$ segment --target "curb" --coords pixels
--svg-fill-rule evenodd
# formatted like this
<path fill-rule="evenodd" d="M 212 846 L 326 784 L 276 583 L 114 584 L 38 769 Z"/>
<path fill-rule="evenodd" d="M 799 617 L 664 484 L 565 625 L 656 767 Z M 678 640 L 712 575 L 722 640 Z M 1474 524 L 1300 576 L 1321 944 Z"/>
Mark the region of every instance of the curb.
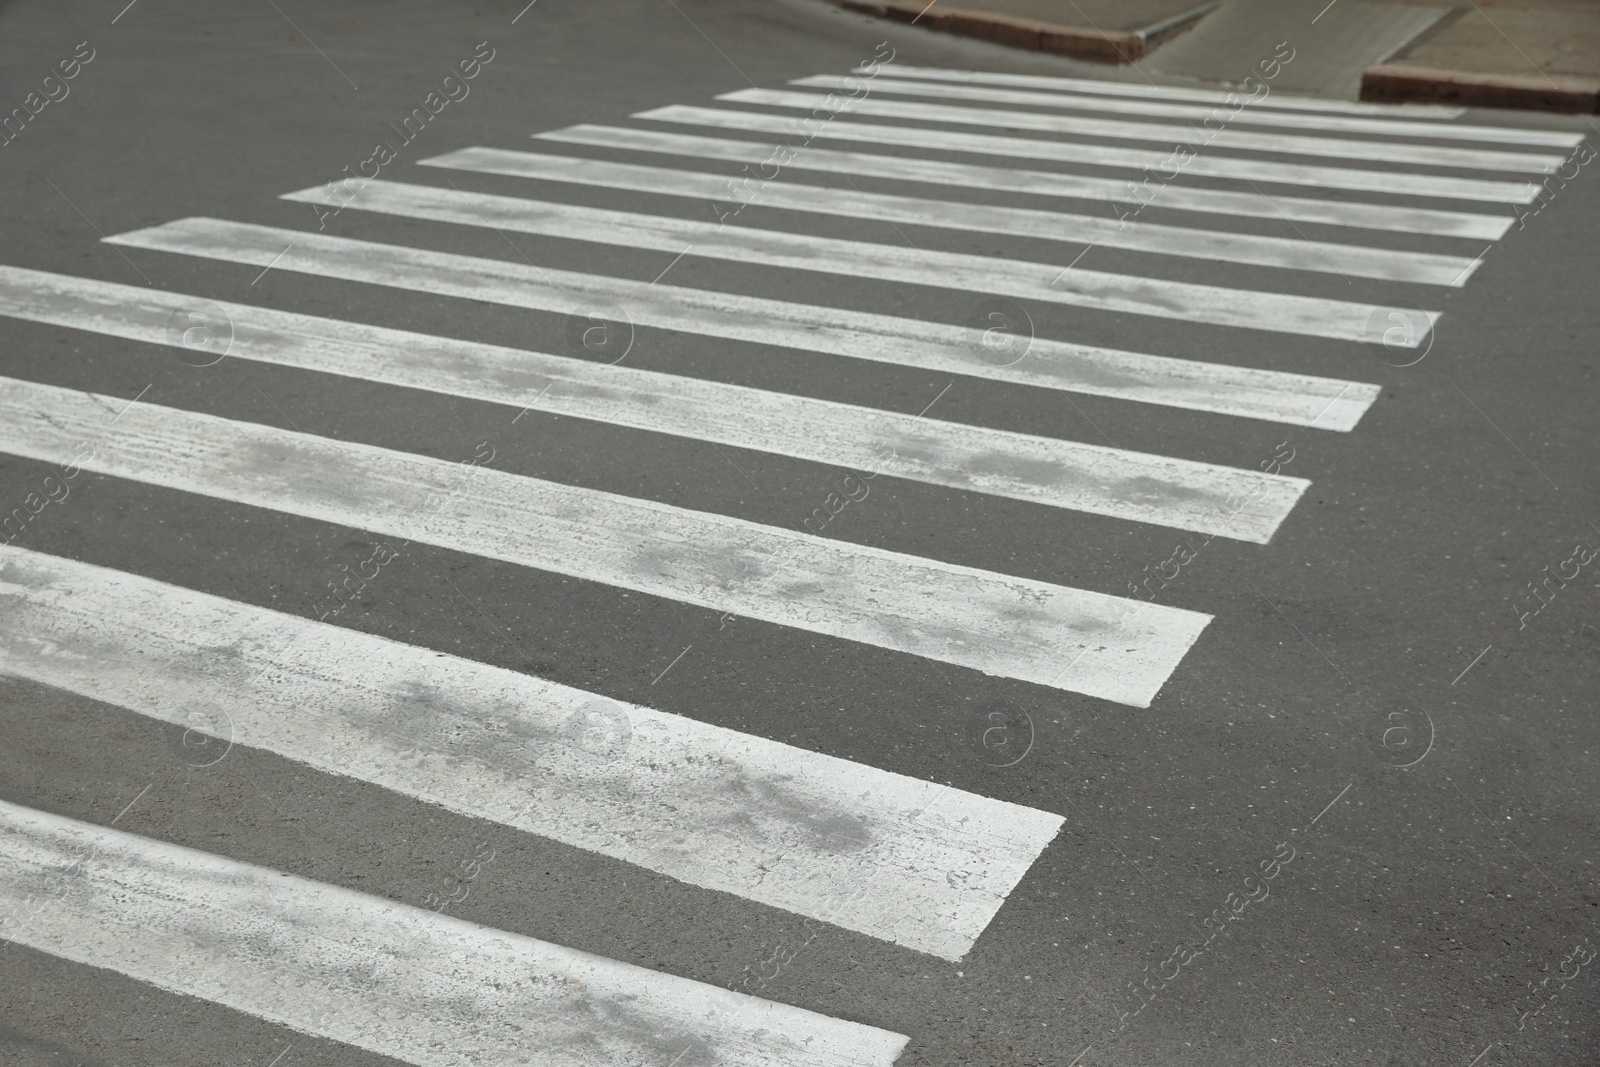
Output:
<path fill-rule="evenodd" d="M 1377 64 L 1366 68 L 1363 74 L 1360 95 L 1362 101 L 1450 103 L 1463 106 L 1533 110 L 1572 114 L 1600 114 L 1600 79 L 1568 77 L 1552 78 L 1487 74 L 1390 64 Z"/>
<path fill-rule="evenodd" d="M 850 11 L 1029 50 L 1046 52 L 1086 61 L 1115 64 L 1128 64 L 1144 56 L 1152 47 L 1192 25 L 1221 2 L 1215 0 L 1138 31 L 1109 31 L 1069 26 L 987 12 L 924 4 L 915 0 L 832 0 L 837 6 Z"/>

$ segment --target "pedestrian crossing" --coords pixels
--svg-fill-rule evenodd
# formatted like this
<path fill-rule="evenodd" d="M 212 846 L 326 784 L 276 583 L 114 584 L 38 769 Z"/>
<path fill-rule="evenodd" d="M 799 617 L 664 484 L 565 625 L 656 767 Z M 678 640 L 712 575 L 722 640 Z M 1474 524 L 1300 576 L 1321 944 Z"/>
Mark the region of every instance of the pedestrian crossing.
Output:
<path fill-rule="evenodd" d="M 1073 93 L 1047 92 L 991 87 L 972 82 L 955 84 L 932 80 L 901 80 L 897 71 L 889 77 L 878 77 L 871 83 L 874 92 L 939 99 L 1049 107 L 1064 110 L 1163 118 L 1222 121 L 1309 131 L 1327 131 L 1397 137 L 1570 148 L 1582 142 L 1582 134 L 1441 122 L 1406 121 L 1393 118 L 1359 118 L 1315 112 L 1284 113 L 1254 108 L 1256 94 L 1237 93 L 1228 112 L 1218 113 L 1215 108 L 1199 107 L 1167 101 L 1156 102 L 1084 97 Z M 816 76 L 790 81 L 790 85 L 826 89 L 851 89 L 850 79 L 833 76 Z"/>
<path fill-rule="evenodd" d="M 1278 93 L 1252 94 L 1228 90 L 1067 77 L 922 67 L 895 61 L 890 68 L 895 79 L 916 79 L 950 83 L 1050 89 L 1076 94 L 1235 105 L 1241 96 L 1251 96 L 1251 107 L 1314 113 L 1325 116 L 1343 115 L 1429 118 L 1439 120 L 1457 119 L 1466 114 L 1465 107 L 1436 104 L 1380 104 Z M 881 64 L 871 68 L 857 66 L 855 74 L 870 76 L 883 69 Z"/>
<path fill-rule="evenodd" d="M 0 377 L 0 451 L 48 462 L 70 454 L 80 440 L 97 444 L 79 466 L 106 475 L 410 540 L 833 637 L 1145 707 L 1211 618 L 1199 612 L 1150 604 L 1131 616 L 1122 598 L 972 568 L 481 467 L 463 488 L 455 462 L 134 401 L 120 414 L 114 437 L 104 435 L 105 408 L 89 393 Z M 428 506 L 434 499 L 451 499 L 448 509 Z"/>
<path fill-rule="evenodd" d="M 743 227 L 730 230 L 713 223 L 479 193 L 468 198 L 455 190 L 379 180 L 367 183 L 350 201 L 319 187 L 286 194 L 284 199 L 330 207 L 347 206 L 412 218 L 668 252 L 692 248 L 697 256 L 908 284 L 938 284 L 946 288 L 1071 305 L 1088 309 L 1357 341 L 1365 340 L 1373 306 L 1346 300 L 1247 290 L 1085 269 L 1068 272 L 1055 263 L 1007 259 Z M 1438 312 L 1428 312 L 1430 326 Z"/>
<path fill-rule="evenodd" d="M 637 113 L 635 118 L 700 127 L 768 133 L 809 142 L 813 138 L 1104 167 L 1163 175 L 1175 164 L 1171 149 L 1139 149 L 1089 142 L 1077 142 L 838 120 L 847 104 L 830 107 L 815 103 L 829 98 L 805 94 L 783 94 L 791 105 L 830 116 L 813 127 L 788 115 L 674 104 Z M 1363 192 L 1516 204 L 1532 203 L 1541 188 L 1535 182 L 1285 162 L 1200 153 L 1184 160 L 1181 172 L 1195 176 Z M 872 100 L 848 106 L 850 114 L 873 115 Z M 884 115 L 936 122 L 942 120 L 916 111 Z M 974 112 L 965 118 L 979 125 L 995 127 L 976 109 L 954 109 Z M 764 103 L 765 99 L 739 98 L 735 102 Z M 1139 199 L 1130 191 L 1128 201 Z"/>
<path fill-rule="evenodd" d="M 630 323 L 746 343 L 757 348 L 815 352 L 1042 387 L 1338 430 L 1350 430 L 1377 396 L 1377 387 L 1362 383 L 1121 351 L 1037 338 L 1028 347 L 1029 358 L 1005 367 L 974 358 L 974 333 L 969 327 L 628 279 L 222 220 L 193 218 L 110 237 L 112 243 L 248 265 L 563 314 L 602 304 L 625 308 Z"/>
<path fill-rule="evenodd" d="M 361 180 L 282 193 L 318 211 L 303 228 L 187 217 L 106 238 L 120 249 L 299 274 L 351 295 L 398 291 L 570 316 L 603 302 L 628 321 L 770 363 L 804 357 L 999 384 L 1070 405 L 1071 395 L 1333 432 L 1354 433 L 1380 387 L 1346 378 L 1274 371 L 1159 352 L 1158 322 L 1265 335 L 1359 355 L 1393 314 L 1418 327 L 1388 343 L 1420 348 L 1442 312 L 1415 310 L 1409 290 L 1373 303 L 1350 298 L 1350 284 L 1423 286 L 1433 307 L 1471 278 L 1511 224 L 1504 205 L 1529 202 L 1575 136 L 1459 122 L 1459 108 L 1389 108 L 1273 95 L 1238 111 L 1241 130 L 1185 126 L 1226 93 L 889 65 L 867 78 L 814 75 L 783 90 L 755 88 L 638 113 L 632 125 L 583 124 L 433 156 L 403 180 Z M 357 782 L 941 960 L 965 959 L 1063 825 L 1063 816 L 314 619 L 8 543 L 0 546 L 0 664 L 7 674 L 166 723 L 220 713 L 232 740 Z M 458 465 L 426 455 L 133 399 L 111 420 L 93 393 L 0 376 L 0 451 L 141 484 L 528 568 L 1024 684 L 1132 707 L 1151 707 L 1212 619 L 1199 609 L 981 568 L 488 467 L 463 484 Z M 0 930 L 21 944 L 417 1065 L 537 1061 L 569 1067 L 656 1063 L 869 1067 L 894 1062 L 911 1037 L 427 912 L 373 896 L 0 801 Z M 230 327 L 221 353 L 290 376 L 322 374 L 859 471 L 960 494 L 979 521 L 997 498 L 1045 508 L 1069 535 L 1083 514 L 1268 547 L 1312 483 L 1269 471 L 585 360 L 548 337 L 524 348 L 17 267 L 0 265 L 0 317 L 113 339 L 125 355 L 187 343 L 172 318 L 201 301 Z M 365 239 L 384 218 L 564 241 L 628 258 L 663 252 L 808 282 L 806 292 L 866 283 L 1067 308 L 1117 327 L 1118 349 L 1000 329 L 1021 356 L 989 360 L 984 326 L 666 283 L 653 256 L 637 278 Z M 902 243 L 811 233 L 821 219 L 892 224 Z M 1029 243 L 1027 254 L 979 255 L 938 245 L 970 234 Z M 1198 148 L 1150 197 L 1128 178 L 1168 162 L 1172 143 Z M 1117 271 L 1077 266 L 1080 245 L 1118 253 Z M 510 195 L 435 180 L 453 172 L 463 182 L 537 182 Z M 1187 218 L 1131 218 L 1144 201 Z M 1204 268 L 1205 283 L 1169 277 L 1184 262 Z"/>
<path fill-rule="evenodd" d="M 0 801 L 0 908 L 17 917 L 12 939 L 53 955 L 122 973 L 175 993 L 198 997 L 308 1033 L 424 1067 L 457 1067 L 461 1064 L 547 1064 L 551 1067 L 591 1067 L 598 1064 L 670 1064 L 693 1052 L 692 1062 L 720 1067 L 888 1067 L 907 1042 L 903 1035 L 818 1014 L 295 876 Z"/>
<path fill-rule="evenodd" d="M 1059 816 L 906 777 L 456 657 L 441 662 L 433 651 L 95 566 L 8 546 L 0 548 L 0 595 L 5 598 L 3 645 L 10 673 L 166 721 L 226 723 L 229 740 L 647 868 L 694 885 L 726 892 L 945 958 L 960 960 L 1063 821 Z M 592 720 L 604 735 L 590 740 L 573 730 Z"/>
<path fill-rule="evenodd" d="M 869 116 L 1107 138 L 1117 140 L 1198 146 L 1357 160 L 1373 163 L 1404 164 L 1543 174 L 1553 172 L 1565 157 L 1559 154 L 1471 149 L 1371 140 L 1208 129 L 1191 125 L 1084 118 L 1009 110 L 865 98 L 848 104 L 850 111 Z M 818 94 L 779 90 L 745 89 L 718 96 L 719 100 L 814 112 L 829 98 Z M 803 80 L 806 88 L 846 88 L 845 79 L 826 76 Z"/>
<path fill-rule="evenodd" d="M 1477 213 L 1371 203 L 1185 187 L 1164 187 L 1161 202 L 1167 209 L 1203 213 L 1485 240 L 1499 239 L 1510 229 L 1513 219 Z M 940 185 L 960 189 L 983 188 L 1047 197 L 1123 204 L 1129 200 L 1128 181 L 1111 178 L 817 148 L 797 148 L 783 152 L 785 168 Z M 643 129 L 584 124 L 534 135 L 537 140 L 678 156 L 685 160 L 714 159 L 770 166 L 771 147 L 754 142 Z M 493 149 L 467 149 L 419 162 L 425 165 L 455 165 L 453 161 L 477 162 L 519 159 L 527 154 Z"/>
<path fill-rule="evenodd" d="M 759 201 L 764 208 L 835 215 L 857 219 L 1078 243 L 1155 254 L 1423 284 L 1463 286 L 1478 263 L 1471 257 L 1322 242 L 1313 247 L 1301 239 L 1245 234 L 1219 234 L 1214 231 L 1064 212 L 984 205 L 881 193 L 842 198 L 837 190 L 797 185 L 779 185 L 763 190 Z M 534 153 L 475 148 L 421 161 L 424 165 L 613 189 L 713 200 L 727 194 L 727 179 L 715 174 Z M 364 188 L 349 206 L 364 208 L 372 188 Z M 375 200 L 384 204 L 382 185 Z M 479 197 L 468 196 L 475 208 Z"/>
<path fill-rule="evenodd" d="M 1301 479 L 948 422 L 501 347 L 487 346 L 229 303 L 216 305 L 233 325 L 229 355 L 502 404 L 513 410 L 541 410 L 826 463 L 840 464 L 988 494 L 1265 544 L 1309 484 Z M 14 316 L 154 343 L 173 343 L 165 324 L 196 297 L 154 293 L 135 287 L 0 268 L 0 310 Z M 1251 507 L 1227 514 L 1223 503 L 1233 494 L 1251 499 Z M 1136 500 L 1121 488 L 1134 481 L 1145 488 Z"/>

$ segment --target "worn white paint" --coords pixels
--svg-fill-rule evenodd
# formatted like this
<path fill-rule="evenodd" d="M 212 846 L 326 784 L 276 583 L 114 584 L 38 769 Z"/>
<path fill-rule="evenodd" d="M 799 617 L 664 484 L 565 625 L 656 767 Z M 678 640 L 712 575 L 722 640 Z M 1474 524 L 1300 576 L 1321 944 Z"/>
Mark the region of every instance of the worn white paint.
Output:
<path fill-rule="evenodd" d="M 952 201 L 776 181 L 753 186 L 742 196 L 738 183 L 722 175 L 577 157 L 474 147 L 419 161 L 431 166 L 698 199 L 710 203 L 717 216 L 738 217 L 746 200 L 758 210 L 773 209 L 843 216 L 870 222 L 952 229 L 1085 244 L 1147 253 L 1410 283 L 1463 286 L 1479 264 L 1472 257 L 1355 245 L 1293 237 L 1233 233 L 1092 215 Z"/>
<path fill-rule="evenodd" d="M 857 74 L 889 73 L 898 78 L 917 78 L 966 84 L 990 84 L 1140 98 L 1226 104 L 1234 91 L 1228 90 L 1092 79 L 1087 79 L 915 66 L 895 63 L 878 64 L 873 71 L 858 66 Z M 1254 106 L 1338 114 L 1411 117 L 1449 120 L 1466 114 L 1466 108 L 1431 104 L 1385 104 L 1337 100 L 1318 97 L 1299 96 L 1273 91 Z"/>
<path fill-rule="evenodd" d="M 113 704 L 217 738 L 218 756 L 232 743 L 255 747 L 451 809 L 635 864 L 694 885 L 718 890 L 952 960 L 963 957 L 1063 822 L 1059 816 L 923 781 L 454 656 L 96 566 L 0 546 L 0 671 Z M 374 583 L 416 579 L 379 575 Z"/>
<path fill-rule="evenodd" d="M 522 262 L 481 258 L 215 219 L 193 218 L 114 236 L 111 243 L 380 285 L 558 313 L 585 313 L 601 304 L 621 309 L 633 325 L 673 330 L 745 342 L 753 354 L 782 356 L 783 350 L 803 350 L 999 381 L 1348 432 L 1380 394 L 1378 385 L 1114 350 L 1035 337 L 1023 357 L 1006 366 L 992 366 L 977 356 L 978 333 L 969 326 L 920 320 L 545 268 Z"/>
<path fill-rule="evenodd" d="M 828 463 L 845 463 L 932 484 L 1258 542 L 1268 540 L 1309 483 L 1296 479 L 1072 441 L 1047 438 L 622 367 L 230 303 L 213 303 L 231 324 L 229 356 L 336 374 L 501 404 L 513 409 L 538 410 Z M 153 343 L 177 344 L 181 336 L 166 326 L 181 308 L 207 303 L 182 294 L 0 266 L 0 314 Z M 1260 503 L 1249 512 L 1231 515 L 1219 505 L 1231 494 L 1250 495 Z"/>
<path fill-rule="evenodd" d="M 901 68 L 883 67 L 892 78 L 881 74 L 869 83 L 870 92 L 1092 111 L 1101 113 L 1169 118 L 1226 125 L 1256 125 L 1299 130 L 1326 131 L 1431 140 L 1453 140 L 1516 145 L 1569 148 L 1582 142 L 1582 133 L 1389 118 L 1355 117 L 1319 112 L 1287 111 L 1261 107 L 1273 98 L 1270 82 L 1257 80 L 1267 94 L 1255 102 L 1248 91 L 1227 95 L 1214 106 L 1192 106 L 1176 102 L 1118 99 L 1107 94 L 1077 94 L 991 87 L 974 81 L 944 85 L 945 79 L 900 80 Z M 826 77 L 794 80 L 789 84 L 823 88 L 845 88 L 848 80 Z M 860 77 L 848 81 L 859 86 Z"/>
<path fill-rule="evenodd" d="M 997 191 L 1104 202 L 1136 208 L 1146 203 L 1159 209 L 1483 240 L 1499 240 L 1515 221 L 1509 216 L 1333 199 L 1318 199 L 1191 187 L 1153 182 L 1147 185 L 1118 179 L 1045 171 L 767 143 L 634 128 L 584 124 L 532 135 L 536 140 L 673 155 L 689 159 L 717 159 L 758 165 L 741 171 L 739 182 L 749 181 L 750 197 L 770 179 L 791 170 L 880 178 L 894 181 L 942 185 L 970 191 Z M 721 198 L 738 200 L 741 194 L 724 190 Z M 1128 209 L 1113 207 L 1109 212 L 1121 216 Z"/>
<path fill-rule="evenodd" d="M 321 186 L 286 194 L 283 199 L 498 230 L 606 244 L 754 264 L 1072 305 L 1100 311 L 1365 342 L 1372 340 L 1371 323 L 1392 309 L 1367 303 L 1207 285 L 1072 267 L 1071 256 L 1056 264 L 852 240 L 589 207 L 379 180 L 368 182 L 348 200 Z M 1430 330 L 1420 329 L 1410 347 L 1424 342 Z M 1440 312 L 1426 312 L 1430 329 Z"/>
<path fill-rule="evenodd" d="M 746 995 L 279 871 L 0 801 L 0 907 L 7 937 L 41 952 L 128 976 L 173 993 L 196 997 L 299 1031 L 424 1067 L 531 1065 L 546 1067 L 666 1066 L 691 1050 L 689 1062 L 714 1067 L 889 1067 L 908 1041 L 902 1035 Z"/>
<path fill-rule="evenodd" d="M 453 462 L 134 401 L 113 419 L 106 402 L 87 393 L 0 377 L 0 450 L 56 463 L 70 458 L 81 441 L 96 444 L 81 466 L 104 474 L 282 512 L 568 575 L 741 616 L 1138 706 L 1147 706 L 1211 616 L 957 565 L 477 466 L 469 473 Z"/>
<path fill-rule="evenodd" d="M 851 99 L 845 107 L 853 113 L 965 124 L 973 124 L 1140 141 L 1211 146 L 1270 153 L 1354 159 L 1387 164 L 1402 164 L 1532 173 L 1551 173 L 1564 159 L 1558 154 L 1428 145 L 1399 142 L 1238 130 L 1218 120 L 1211 126 L 1088 118 L 991 108 L 881 100 L 876 95 L 869 99 Z M 812 109 L 820 105 L 826 97 L 764 90 L 742 90 L 716 99 Z M 940 97 L 979 90 L 917 82 L 901 82 L 892 91 L 908 95 Z M 836 76 L 813 76 L 792 83 L 808 88 L 841 89 L 862 79 Z M 873 91 L 880 94 L 895 84 L 884 79 L 874 79 Z M 1008 90 L 982 90 L 992 94 L 1010 94 Z"/>
<path fill-rule="evenodd" d="M 1540 187 L 1530 182 L 1456 177 L 1432 174 L 1295 163 L 1229 155 L 1206 149 L 1177 165 L 1173 148 L 1149 149 L 1038 138 L 967 133 L 952 130 L 840 120 L 838 112 L 797 101 L 820 99 L 791 93 L 782 96 L 814 109 L 814 114 L 801 118 L 734 109 L 673 105 L 636 113 L 635 118 L 688 125 L 774 133 L 802 145 L 813 139 L 836 140 L 1078 164 L 1205 177 L 1394 194 L 1505 203 L 1530 203 L 1539 195 Z M 860 103 L 851 103 L 849 111 L 860 112 Z"/>

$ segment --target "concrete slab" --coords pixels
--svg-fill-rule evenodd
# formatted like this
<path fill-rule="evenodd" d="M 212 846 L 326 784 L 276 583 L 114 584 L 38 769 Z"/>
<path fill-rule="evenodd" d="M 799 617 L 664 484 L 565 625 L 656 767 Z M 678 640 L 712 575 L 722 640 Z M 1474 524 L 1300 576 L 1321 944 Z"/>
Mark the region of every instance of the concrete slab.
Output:
<path fill-rule="evenodd" d="M 916 25 L 922 28 L 987 40 L 1013 48 L 1050 53 L 1098 63 L 1125 64 L 1136 61 L 1159 43 L 1181 34 L 1217 6 L 1216 0 L 1204 0 L 1197 4 L 1182 0 L 1137 0 L 1126 5 L 1102 2 L 1080 5 L 1067 0 L 977 0 L 973 3 L 938 4 L 935 0 L 831 0 L 847 10 Z"/>
<path fill-rule="evenodd" d="M 1274 90 L 1351 98 L 1358 96 L 1363 70 L 1401 49 L 1447 14 L 1442 6 L 1342 0 L 1228 0 L 1191 32 L 1157 50 L 1147 65 L 1164 73 L 1238 85 L 1251 75 L 1261 78 L 1260 62 L 1278 59 L 1281 68 L 1272 83 Z"/>
<path fill-rule="evenodd" d="M 1600 0 L 1542 0 L 1520 3 L 1482 3 L 1451 4 L 1452 14 L 1389 59 L 1403 65 L 1484 74 L 1600 78 Z"/>
<path fill-rule="evenodd" d="M 959 0 L 954 4 L 946 5 L 944 0 L 939 0 L 939 6 L 959 7 L 968 11 L 1001 14 L 1065 26 L 1096 28 L 1103 30 L 1137 31 L 1196 8 L 1201 0 L 1076 0 Z"/>

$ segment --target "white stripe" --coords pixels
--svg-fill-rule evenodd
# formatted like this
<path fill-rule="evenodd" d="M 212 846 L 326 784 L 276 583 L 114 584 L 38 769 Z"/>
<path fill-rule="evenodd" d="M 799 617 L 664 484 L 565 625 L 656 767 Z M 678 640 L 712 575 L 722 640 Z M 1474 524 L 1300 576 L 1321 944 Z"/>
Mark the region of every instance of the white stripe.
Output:
<path fill-rule="evenodd" d="M 1154 150 L 855 122 L 813 116 L 804 120 L 737 110 L 674 105 L 634 114 L 633 118 L 728 129 L 748 130 L 791 136 L 804 143 L 814 138 L 850 141 L 1121 168 L 1152 169 L 1163 174 L 1175 165 L 1170 149 Z M 1180 169 L 1183 174 L 1258 182 L 1504 203 L 1530 203 L 1539 195 L 1540 187 L 1531 183 L 1288 163 L 1227 156 L 1207 151 L 1188 159 Z"/>
<path fill-rule="evenodd" d="M 763 164 L 761 169 L 746 172 L 758 186 L 764 176 L 789 168 L 952 186 L 968 190 L 994 190 L 1137 205 L 1149 199 L 1158 208 L 1494 241 L 1506 234 L 1515 219 L 1506 216 L 1336 200 L 1327 200 L 1150 184 L 1141 191 L 1132 181 L 915 158 L 765 144 L 755 142 L 587 124 L 534 135 L 536 139 L 608 148 Z"/>
<path fill-rule="evenodd" d="M 54 463 L 67 459 L 80 441 L 100 442 L 99 452 L 80 464 L 100 473 L 434 545 L 835 637 L 1145 707 L 1211 618 L 1207 615 L 1019 578 L 480 467 L 468 486 L 457 463 L 137 402 L 131 403 L 108 433 L 106 408 L 92 395 L 0 377 L 0 450 Z"/>
<path fill-rule="evenodd" d="M 211 303 L 231 322 L 230 356 L 357 378 L 715 442 L 820 462 L 874 469 L 893 476 L 1098 514 L 1260 542 L 1269 539 L 1309 483 L 1252 471 L 948 422 L 874 409 L 409 332 L 227 303 L 201 302 L 180 294 L 0 266 L 0 314 L 153 343 L 181 344 L 180 335 L 167 325 L 182 308 Z M 1219 506 L 1229 494 L 1257 497 L 1260 508 L 1233 518 Z M 874 455 L 883 445 L 894 451 L 888 460 Z"/>
<path fill-rule="evenodd" d="M 775 348 L 810 351 L 1002 381 L 1347 432 L 1351 430 L 1381 392 L 1376 385 L 1034 339 L 1024 358 L 1006 367 L 983 364 L 974 353 L 975 331 L 962 326 L 535 267 L 524 264 L 197 217 L 112 237 L 112 243 L 281 269 L 558 313 L 576 313 L 598 300 L 624 307 L 631 323 L 745 342 L 761 354 Z"/>
<path fill-rule="evenodd" d="M 0 905 L 15 921 L 13 939 L 43 953 L 122 974 L 174 993 L 199 998 L 309 1034 L 424 1067 L 527 1063 L 550 1067 L 605 1067 L 621 1063 L 663 1066 L 691 1047 L 695 1064 L 731 1067 L 889 1067 L 909 1040 L 902 1035 L 757 998 L 274 870 L 0 801 Z"/>
<path fill-rule="evenodd" d="M 1576 133 L 1447 123 L 1364 118 L 1262 110 L 1243 92 L 1219 107 L 1192 106 L 1174 103 L 1111 99 L 1104 97 L 899 80 L 878 75 L 870 83 L 870 91 L 905 95 L 1093 111 L 1104 113 L 1206 120 L 1228 125 L 1239 124 L 1413 138 L 1569 148 L 1581 143 L 1584 135 Z M 792 80 L 791 85 L 832 89 L 860 86 L 861 78 L 818 77 Z"/>
<path fill-rule="evenodd" d="M 629 862 L 697 886 L 719 890 L 954 961 L 965 955 L 1063 822 L 1061 817 L 567 687 L 524 674 L 58 557 L 0 546 L 0 639 L 5 672 L 198 730 L 225 743 L 252 746 L 448 808 Z"/>
<path fill-rule="evenodd" d="M 1233 92 L 1164 85 L 1140 84 L 1116 81 L 908 66 L 893 63 L 879 65 L 874 72 L 859 67 L 856 73 L 872 75 L 887 72 L 899 78 L 913 78 L 969 84 L 991 84 L 1154 99 L 1192 101 L 1210 103 L 1227 103 Z M 1328 113 L 1375 116 L 1384 115 L 1453 119 L 1467 113 L 1463 107 L 1421 104 L 1380 104 L 1295 96 L 1275 91 L 1252 106 Z"/>
<path fill-rule="evenodd" d="M 1099 137 L 1199 146 L 1214 146 L 1278 154 L 1320 156 L 1388 163 L 1549 174 L 1565 160 L 1561 155 L 1507 152 L 1325 137 L 1306 137 L 1275 133 L 1202 128 L 1197 126 L 1083 118 L 1008 110 L 862 98 L 845 100 L 844 110 L 861 115 Z M 716 100 L 809 110 L 822 108 L 827 96 L 778 90 L 746 89 L 719 95 Z M 827 81 L 842 86 L 847 78 L 805 79 L 808 84 L 821 88 Z"/>
<path fill-rule="evenodd" d="M 680 254 L 690 245 L 694 256 L 826 273 L 1075 305 L 1095 310 L 1367 342 L 1373 315 L 1386 311 L 1369 304 L 1197 284 L 1082 269 L 1067 270 L 1053 264 L 856 241 L 642 214 L 384 181 L 370 181 L 348 200 L 321 186 L 283 195 L 283 199 L 332 207 L 348 207 L 406 217 Z M 1415 342 L 1420 343 L 1429 331 L 1421 330 Z M 1431 324 L 1440 313 L 1427 312 Z"/>
<path fill-rule="evenodd" d="M 1148 253 L 1421 284 L 1463 286 L 1482 259 L 1433 253 L 1402 251 L 1293 238 L 1233 233 L 1095 216 L 903 196 L 770 181 L 748 192 L 749 201 L 759 207 L 1088 244 Z M 473 147 L 418 162 L 437 167 L 711 200 L 717 214 L 734 214 L 744 200 L 735 181 L 720 175 L 581 158 Z"/>

